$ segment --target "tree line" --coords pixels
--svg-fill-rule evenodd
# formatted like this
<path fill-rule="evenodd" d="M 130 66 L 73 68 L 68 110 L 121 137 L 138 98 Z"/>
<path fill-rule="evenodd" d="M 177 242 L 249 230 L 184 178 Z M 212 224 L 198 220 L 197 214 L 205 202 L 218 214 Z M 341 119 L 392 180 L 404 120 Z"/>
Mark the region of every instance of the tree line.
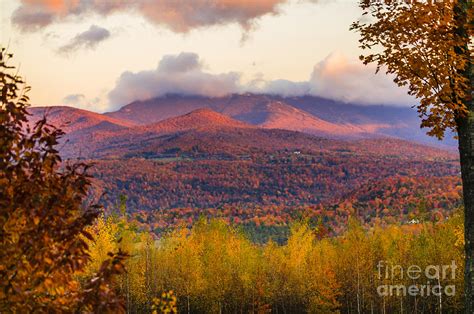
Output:
<path fill-rule="evenodd" d="M 375 226 L 369 229 L 363 228 L 358 220 L 351 218 L 348 231 L 337 237 L 319 237 L 319 226 L 311 226 L 305 218 L 292 224 L 285 244 L 279 245 L 272 241 L 262 244 L 253 243 L 242 229 L 219 219 L 201 219 L 190 228 L 184 226 L 176 228 L 160 238 L 140 229 L 131 221 L 120 215 L 102 216 L 96 225 L 88 230 L 96 240 L 88 242 L 92 261 L 88 266 L 88 272 L 92 275 L 107 256 L 106 251 L 125 250 L 132 256 L 125 262 L 127 272 L 119 276 L 115 286 L 126 301 L 127 312 L 146 312 L 151 308 L 153 298 L 171 290 L 177 298 L 177 310 L 183 313 L 228 313 L 241 312 L 264 313 L 328 313 L 332 312 L 351 313 L 391 313 L 396 312 L 423 313 L 460 312 L 463 308 L 463 217 L 458 210 L 453 216 L 440 222 L 429 222 L 411 225 L 392 225 L 388 227 Z M 423 273 L 416 281 L 406 275 L 410 267 L 419 267 L 423 270 L 430 267 L 447 267 L 455 264 L 455 271 L 445 275 L 427 276 Z M 394 288 L 415 286 L 427 290 L 414 295 L 389 290 Z M 441 285 L 442 295 L 437 294 L 436 285 Z"/>

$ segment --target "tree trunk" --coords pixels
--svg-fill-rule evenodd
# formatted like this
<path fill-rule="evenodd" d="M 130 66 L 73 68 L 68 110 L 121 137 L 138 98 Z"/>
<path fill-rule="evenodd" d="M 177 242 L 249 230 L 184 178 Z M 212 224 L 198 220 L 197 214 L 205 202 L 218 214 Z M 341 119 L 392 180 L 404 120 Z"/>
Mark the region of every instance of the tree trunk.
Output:
<path fill-rule="evenodd" d="M 465 283 L 466 313 L 474 313 L 474 112 L 471 100 L 469 111 L 469 116 L 463 119 L 459 123 L 458 131 L 459 137 L 459 146 L 462 176 L 463 188 L 465 223 L 465 251 L 466 255 L 465 272 Z"/>
<path fill-rule="evenodd" d="M 469 18 L 467 13 L 472 4 L 470 0 L 459 0 L 454 9 L 454 16 L 456 25 L 456 34 L 466 39 L 463 47 L 455 47 L 455 52 L 458 53 L 466 54 L 469 61 L 468 65 L 464 73 L 469 82 L 468 98 L 463 101 L 469 113 L 466 117 L 458 117 L 457 121 L 459 142 L 459 146 L 463 191 L 465 226 L 465 307 L 465 312 L 470 314 L 474 313 L 474 113 L 473 92 L 474 83 L 473 66 L 472 60 L 470 60 L 470 48 L 469 46 L 470 38 L 466 28 L 466 23 L 471 23 L 467 19 Z"/>
<path fill-rule="evenodd" d="M 465 219 L 465 252 L 466 256 L 465 265 L 465 297 L 466 313 L 474 313 L 474 106 L 471 98 L 466 104 L 469 110 L 468 116 L 460 120 L 458 124 L 459 146 L 460 157 L 463 188 L 464 207 Z M 471 77 L 471 96 L 473 84 L 472 74 Z"/>

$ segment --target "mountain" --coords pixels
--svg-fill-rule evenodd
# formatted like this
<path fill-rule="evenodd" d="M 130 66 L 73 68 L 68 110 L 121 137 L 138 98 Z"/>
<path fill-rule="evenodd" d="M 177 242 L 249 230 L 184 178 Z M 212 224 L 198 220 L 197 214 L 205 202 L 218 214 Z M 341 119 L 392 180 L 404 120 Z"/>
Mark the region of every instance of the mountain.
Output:
<path fill-rule="evenodd" d="M 81 131 L 108 131 L 117 130 L 133 126 L 135 123 L 129 121 L 125 121 L 97 113 L 72 107 L 62 106 L 53 106 L 49 107 L 30 107 L 28 110 L 31 115 L 30 123 L 34 123 L 46 115 L 48 123 L 59 127 L 68 134 L 69 134 Z"/>
<path fill-rule="evenodd" d="M 81 109 L 64 106 L 53 106 L 49 107 L 31 107 L 27 110 L 30 114 L 29 124 L 32 125 L 45 116 L 48 123 L 62 129 L 65 133 L 60 142 L 60 149 L 63 156 L 68 158 L 89 157 L 92 150 L 94 150 L 97 143 L 116 134 L 121 131 L 131 128 L 135 126 L 134 122 L 120 120 L 97 113 Z"/>
<path fill-rule="evenodd" d="M 367 221 L 376 220 L 385 215 L 392 222 L 414 213 L 421 204 L 447 212 L 459 204 L 459 163 L 456 155 L 449 151 L 404 140 L 381 132 L 387 129 L 395 130 L 397 125 L 409 121 L 404 115 L 405 109 L 377 107 L 375 114 L 365 107 L 335 104 L 325 108 L 325 103 L 311 104 L 315 99 L 296 99 L 259 95 L 233 95 L 225 98 L 213 98 L 170 96 L 143 103 L 133 103 L 114 113 L 102 114 L 66 107 L 30 108 L 33 122 L 39 120 L 46 112 L 50 123 L 64 128 L 67 133 L 58 148 L 64 158 L 83 158 L 95 161 L 92 170 L 94 183 L 91 195 L 107 208 L 115 208 L 121 194 L 126 196 L 129 211 L 151 217 L 165 217 L 166 224 L 176 223 L 183 212 L 195 218 L 207 207 L 213 216 L 222 211 L 231 212 L 232 217 L 247 220 L 262 213 L 269 213 L 277 221 L 289 221 L 291 213 L 310 207 L 324 214 L 322 219 L 339 221 L 335 226 L 346 221 L 342 213 L 356 212 Z"/>
<path fill-rule="evenodd" d="M 95 161 L 96 195 L 108 195 L 100 201 L 109 208 L 118 202 L 117 195 L 127 195 L 129 209 L 134 212 L 153 212 L 152 216 L 161 213 L 170 221 L 174 220 L 167 213 L 179 219 L 182 211 L 197 216 L 201 209 L 212 208 L 215 215 L 224 207 L 240 209 L 234 215 L 240 218 L 251 217 L 263 207 L 279 216 L 284 208 L 294 208 L 319 205 L 331 208 L 341 201 L 376 202 L 396 184 L 405 186 L 411 192 L 401 198 L 391 197 L 391 201 L 402 209 L 418 207 L 416 195 L 424 195 L 446 184 L 446 195 L 431 198 L 434 203 L 447 209 L 458 201 L 457 187 L 459 167 L 455 155 L 444 150 L 394 138 L 367 138 L 346 140 L 317 136 L 301 132 L 273 128 L 269 129 L 244 123 L 209 109 L 198 109 L 189 113 L 144 126 L 139 126 L 119 131 L 112 137 L 100 141 L 93 145 L 89 142 L 87 147 L 95 147 L 89 154 Z M 364 208 L 363 212 L 375 217 L 380 214 L 371 207 Z M 398 211 L 390 214 L 396 216 Z"/>
<path fill-rule="evenodd" d="M 152 124 L 187 114 L 196 110 L 205 108 L 250 125 L 270 129 L 280 129 L 296 131 L 324 137 L 344 139 L 377 138 L 385 138 L 389 137 L 403 139 L 445 148 L 456 149 L 456 142 L 449 133 L 443 143 L 427 135 L 419 126 L 420 121 L 415 110 L 411 108 L 384 106 L 365 106 L 354 104 L 348 104 L 313 96 L 293 97 L 285 97 L 269 95 L 247 94 L 236 94 L 223 97 L 213 97 L 174 95 L 169 95 L 144 101 L 135 101 L 114 112 L 100 114 L 84 110 L 62 106 L 56 107 L 32 107 L 31 111 L 35 120 L 46 112 L 54 125 L 62 125 L 71 141 L 73 133 L 77 132 L 88 133 L 94 136 L 106 138 L 112 136 L 115 131 L 124 130 L 138 126 L 146 126 L 150 128 Z"/>
<path fill-rule="evenodd" d="M 125 106 L 114 112 L 105 113 L 106 116 L 138 124 L 144 125 L 160 121 L 185 114 L 197 109 L 204 108 L 212 108 L 211 104 L 217 103 L 219 99 L 197 96 L 191 96 L 170 95 L 161 98 L 157 98 L 144 101 L 135 101 Z"/>
<path fill-rule="evenodd" d="M 136 128 L 136 130 L 150 131 L 158 134 L 165 133 L 175 133 L 180 131 L 206 129 L 206 130 L 224 128 L 247 128 L 254 127 L 246 123 L 241 122 L 207 108 L 201 108 L 180 116 L 171 118 L 155 123 L 150 124 L 142 127 Z"/>
<path fill-rule="evenodd" d="M 164 132 L 161 130 L 175 130 L 192 128 L 229 127 L 249 127 L 254 126 L 270 129 L 279 129 L 303 132 L 309 134 L 333 137 L 339 136 L 344 138 L 361 136 L 360 137 L 368 136 L 372 129 L 349 124 L 336 124 L 325 121 L 303 111 L 279 101 L 269 101 L 267 102 L 256 102 L 245 108 L 240 104 L 228 104 L 225 106 L 214 104 L 210 108 L 206 107 L 194 110 L 190 113 L 177 117 L 154 123 L 145 126 L 146 129 L 153 129 L 158 132 Z M 186 105 L 185 108 L 191 108 Z M 219 109 L 219 113 L 215 111 Z"/>
<path fill-rule="evenodd" d="M 177 156 L 195 158 L 240 159 L 249 156 L 263 155 L 281 151 L 301 151 L 311 154 L 326 152 L 352 153 L 388 156 L 402 156 L 406 158 L 436 158 L 450 156 L 446 151 L 392 138 L 381 138 L 359 126 L 331 123 L 318 118 L 296 108 L 277 101 L 272 101 L 257 103 L 250 101 L 245 108 L 240 108 L 240 113 L 250 111 L 254 113 L 254 125 L 240 121 L 208 108 L 201 108 L 177 117 L 173 117 L 157 122 L 143 125 L 113 117 L 67 107 L 32 108 L 33 121 L 39 119 L 46 112 L 51 124 L 59 126 L 64 125 L 66 133 L 60 150 L 64 157 L 101 158 L 115 159 L 136 157 L 153 158 L 172 158 Z M 222 106 L 221 111 L 231 114 L 235 106 Z"/>
<path fill-rule="evenodd" d="M 223 97 L 213 97 L 170 95 L 144 101 L 137 101 L 127 105 L 117 111 L 104 114 L 109 117 L 132 123 L 144 125 L 164 120 L 168 118 L 183 115 L 199 108 L 208 108 L 243 122 L 266 128 L 278 128 L 304 132 L 317 135 L 344 138 L 394 137 L 427 144 L 455 148 L 457 143 L 449 134 L 443 142 L 427 136 L 425 130 L 419 129 L 420 122 L 416 112 L 413 108 L 384 106 L 380 105 L 368 106 L 349 104 L 314 96 L 292 97 L 285 97 L 269 95 L 247 94 L 235 94 Z"/>
<path fill-rule="evenodd" d="M 194 156 L 220 154 L 220 158 L 245 155 L 257 152 L 270 152 L 285 149 L 314 151 L 331 146 L 343 149 L 352 145 L 361 145 L 362 152 L 366 147 L 377 151 L 379 147 L 385 147 L 389 151 L 394 151 L 386 143 L 392 143 L 393 147 L 402 149 L 399 154 L 403 155 L 408 151 L 421 146 L 394 140 L 403 139 L 425 144 L 433 144 L 432 139 L 428 138 L 418 127 L 419 122 L 415 112 L 408 108 L 380 106 L 363 106 L 351 104 L 344 104 L 317 97 L 286 97 L 251 94 L 235 94 L 224 97 L 211 97 L 170 95 L 150 100 L 133 102 L 114 112 L 102 114 L 64 106 L 54 107 L 36 107 L 30 108 L 32 122 L 36 121 L 46 114 L 51 124 L 61 127 L 67 133 L 63 139 L 62 152 L 65 157 L 102 158 L 121 158 L 133 156 L 161 156 L 179 152 Z M 437 157 L 438 152 L 425 148 L 419 150 L 433 153 Z M 378 146 L 374 144 L 377 139 L 382 139 Z M 364 139 L 372 139 L 368 143 L 360 142 Z M 448 146 L 452 143 L 445 140 L 444 145 Z"/>
<path fill-rule="evenodd" d="M 258 125 L 265 128 L 274 129 L 281 129 L 297 131 L 322 136 L 347 138 L 368 137 L 376 130 L 376 126 L 367 124 L 365 125 L 359 125 L 342 123 L 338 124 L 329 122 L 312 115 L 304 111 L 288 105 L 280 101 L 276 101 L 265 104 L 266 109 L 265 116 L 262 122 Z"/>
<path fill-rule="evenodd" d="M 177 154 L 196 157 L 201 156 L 217 156 L 221 158 L 228 158 L 234 156 L 247 155 L 251 153 L 266 153 L 286 149 L 299 149 L 307 147 L 320 148 L 323 142 L 326 146 L 332 141 L 322 138 L 317 138 L 309 134 L 279 129 L 267 129 L 252 125 L 236 120 L 207 108 L 201 108 L 180 116 L 171 118 L 155 123 L 137 126 L 112 132 L 95 143 L 88 142 L 90 156 L 104 158 L 143 157 L 152 158 L 169 157 Z"/>
<path fill-rule="evenodd" d="M 113 133 L 109 133 L 107 137 L 102 139 L 93 146 L 89 142 L 89 147 L 96 146 L 96 150 L 89 150 L 92 157 L 107 157 L 153 156 L 167 154 L 171 151 L 191 152 L 204 151 L 208 153 L 216 152 L 216 148 L 222 152 L 235 151 L 230 147 L 234 147 L 247 138 L 257 139 L 259 136 L 244 136 L 243 132 L 251 129 L 250 133 L 257 133 L 261 130 L 254 126 L 236 120 L 206 108 L 201 108 L 186 114 L 146 125 L 142 125 L 131 128 L 119 130 Z M 230 134 L 237 136 L 232 140 L 227 138 Z"/>

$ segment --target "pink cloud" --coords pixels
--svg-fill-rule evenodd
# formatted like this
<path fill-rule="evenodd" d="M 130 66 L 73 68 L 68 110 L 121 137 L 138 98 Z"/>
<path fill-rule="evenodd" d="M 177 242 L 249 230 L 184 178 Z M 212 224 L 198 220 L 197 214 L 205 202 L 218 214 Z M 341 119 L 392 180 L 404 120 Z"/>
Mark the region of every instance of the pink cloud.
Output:
<path fill-rule="evenodd" d="M 414 103 L 414 98 L 407 95 L 407 89 L 397 87 L 393 81 L 393 76 L 385 75 L 382 70 L 379 74 L 375 74 L 375 66 L 364 66 L 359 60 L 347 58 L 344 54 L 337 52 L 331 54 L 323 60 L 314 66 L 309 82 L 310 89 L 309 94 L 315 95 L 347 102 L 366 104 L 396 104 L 405 105 Z"/>
<path fill-rule="evenodd" d="M 12 22 L 24 31 L 33 31 L 65 19 L 70 16 L 78 16 L 93 13 L 105 16 L 117 12 L 136 12 L 154 24 L 163 25 L 177 32 L 187 32 L 194 28 L 233 23 L 238 23 L 246 30 L 250 29 L 256 19 L 267 14 L 277 14 L 279 5 L 289 0 L 261 0 L 257 1 L 245 0 L 195 0 L 191 1 L 175 0 L 116 0 L 112 1 L 94 0 L 22 0 L 21 6 L 13 13 Z"/>
<path fill-rule="evenodd" d="M 370 105 L 393 105 L 406 106 L 414 104 L 416 100 L 406 94 L 406 89 L 397 87 L 393 82 L 393 78 L 382 73 L 375 74 L 375 68 L 365 66 L 359 61 L 350 59 L 339 53 L 333 53 L 315 65 L 308 80 L 297 82 L 282 79 L 276 80 L 261 80 L 243 83 L 239 72 L 215 73 L 205 72 L 198 54 L 192 53 L 183 53 L 176 55 L 168 55 L 163 57 L 155 69 L 137 72 L 124 72 L 118 79 L 115 86 L 108 95 L 111 108 L 116 108 L 136 100 L 144 100 L 169 94 L 199 95 L 212 97 L 245 92 L 261 93 L 285 96 L 302 96 L 307 95 L 318 96 L 350 103 Z"/>
<path fill-rule="evenodd" d="M 235 92 L 239 92 L 242 87 L 240 83 L 240 74 L 235 72 L 215 74 L 204 72 L 203 67 L 198 55 L 194 53 L 184 52 L 178 55 L 167 55 L 162 58 L 156 69 L 146 71 L 134 72 L 124 72 L 118 79 L 114 88 L 108 95 L 112 108 L 116 108 L 136 100 L 143 100 L 168 94 L 200 95 L 207 96 L 223 96 Z"/>

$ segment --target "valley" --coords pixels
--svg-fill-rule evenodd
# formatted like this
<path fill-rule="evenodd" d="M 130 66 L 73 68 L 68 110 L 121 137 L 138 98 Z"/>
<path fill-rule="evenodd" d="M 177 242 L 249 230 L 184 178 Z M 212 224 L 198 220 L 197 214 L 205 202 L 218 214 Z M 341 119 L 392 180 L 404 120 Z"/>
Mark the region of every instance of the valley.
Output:
<path fill-rule="evenodd" d="M 290 222 L 305 217 L 324 225 L 327 232 L 334 235 L 344 231 L 350 216 L 357 216 L 369 226 L 376 224 L 404 224 L 410 221 L 431 220 L 446 217 L 461 204 L 458 158 L 448 142 L 428 147 L 413 125 L 412 135 L 422 139 L 417 143 L 395 135 L 403 119 L 403 130 L 409 129 L 406 109 L 390 107 L 376 109 L 386 113 L 374 115 L 355 105 L 336 105 L 320 101 L 310 105 L 308 98 L 282 100 L 271 96 L 253 95 L 236 95 L 221 99 L 172 95 L 166 98 L 132 103 L 115 112 L 102 114 L 66 107 L 32 108 L 33 121 L 45 113 L 53 125 L 62 126 L 66 133 L 59 148 L 64 158 L 78 158 L 93 162 L 92 173 L 94 180 L 91 196 L 111 212 L 118 207 L 121 199 L 125 199 L 128 212 L 141 226 L 158 234 L 183 223 L 190 226 L 202 216 L 223 218 L 251 229 L 255 236 L 266 241 L 271 236 L 281 238 Z"/>

